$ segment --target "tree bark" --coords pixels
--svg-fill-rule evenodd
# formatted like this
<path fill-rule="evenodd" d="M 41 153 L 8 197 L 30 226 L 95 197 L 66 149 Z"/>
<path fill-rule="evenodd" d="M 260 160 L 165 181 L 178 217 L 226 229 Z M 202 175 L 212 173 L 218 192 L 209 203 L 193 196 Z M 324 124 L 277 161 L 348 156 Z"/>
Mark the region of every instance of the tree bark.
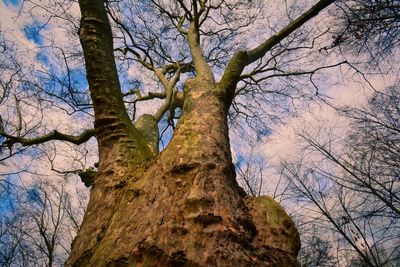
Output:
<path fill-rule="evenodd" d="M 296 257 L 300 244 L 298 233 L 290 218 L 278 204 L 268 197 L 250 198 L 237 184 L 229 145 L 227 114 L 232 98 L 230 89 L 216 83 L 206 75 L 185 82 L 183 110 L 173 137 L 166 149 L 159 153 L 154 149 L 157 135 L 157 123 L 149 114 L 140 119 L 135 126 L 130 123 L 123 105 L 112 50 L 111 31 L 104 9 L 103 0 L 81 0 L 82 22 L 80 35 L 87 66 L 89 84 L 95 110 L 95 126 L 100 152 L 99 170 L 92 186 L 89 204 L 79 233 L 73 243 L 67 266 L 232 266 L 298 266 Z"/>
<path fill-rule="evenodd" d="M 96 194 L 97 188 L 105 186 L 98 182 L 102 173 L 97 177 L 92 189 L 90 204 L 78 237 L 74 243 L 68 266 L 222 266 L 227 266 L 233 263 L 239 266 L 296 266 L 297 262 L 295 258 L 300 245 L 298 235 L 293 223 L 280 206 L 269 197 L 253 198 L 246 195 L 236 182 L 229 144 L 225 98 L 215 84 L 198 80 L 191 80 L 186 83 L 184 109 L 173 138 L 167 148 L 155 158 L 137 165 L 108 190 L 101 190 L 105 194 Z"/>

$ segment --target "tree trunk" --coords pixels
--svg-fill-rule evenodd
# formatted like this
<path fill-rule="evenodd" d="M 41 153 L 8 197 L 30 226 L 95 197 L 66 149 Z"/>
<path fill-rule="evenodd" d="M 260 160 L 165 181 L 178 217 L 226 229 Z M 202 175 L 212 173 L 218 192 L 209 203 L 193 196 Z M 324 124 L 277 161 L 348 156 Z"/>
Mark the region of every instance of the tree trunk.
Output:
<path fill-rule="evenodd" d="M 297 266 L 296 257 L 299 247 L 299 238 L 294 224 L 279 205 L 268 197 L 249 198 L 237 184 L 230 151 L 226 113 L 226 106 L 216 85 L 201 81 L 193 80 L 186 83 L 184 110 L 173 138 L 167 148 L 155 158 L 147 160 L 130 168 L 99 173 L 92 188 L 90 201 L 81 230 L 74 243 L 68 266 L 224 266 L 235 264 L 239 266 Z M 105 157 L 100 159 L 104 165 L 113 165 L 115 160 L 110 157 Z"/>
<path fill-rule="evenodd" d="M 90 200 L 80 231 L 73 244 L 67 266 L 232 266 L 298 266 L 296 257 L 300 244 L 298 233 L 292 221 L 280 206 L 269 197 L 249 198 L 237 184 L 230 150 L 227 121 L 227 113 L 232 99 L 230 90 L 217 84 L 206 75 L 185 82 L 184 107 L 173 137 L 167 148 L 158 154 L 155 148 L 158 137 L 157 123 L 151 115 L 141 116 L 135 125 L 131 125 L 122 101 L 113 55 L 111 30 L 106 17 L 102 0 L 81 0 L 80 4 L 82 13 L 82 19 L 80 36 L 85 56 L 90 91 L 95 109 L 95 125 L 100 154 L 99 169 L 91 190 Z"/>

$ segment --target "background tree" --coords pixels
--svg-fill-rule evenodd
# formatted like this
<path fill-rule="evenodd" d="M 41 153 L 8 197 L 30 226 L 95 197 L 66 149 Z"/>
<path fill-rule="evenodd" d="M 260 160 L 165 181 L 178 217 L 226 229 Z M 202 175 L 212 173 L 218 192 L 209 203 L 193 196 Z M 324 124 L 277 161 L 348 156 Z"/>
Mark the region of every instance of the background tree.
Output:
<path fill-rule="evenodd" d="M 240 186 L 245 190 L 247 194 L 253 197 L 261 196 L 263 187 L 263 174 L 266 163 L 264 158 L 258 154 L 255 148 L 255 144 L 249 144 L 250 151 L 248 155 L 243 155 L 239 154 L 237 157 L 235 167 L 236 167 L 237 179 Z"/>
<path fill-rule="evenodd" d="M 317 221 L 314 223 L 336 233 L 336 239 L 341 251 L 350 251 L 356 254 L 358 259 L 348 258 L 348 263 L 366 266 L 394 266 L 398 264 L 399 258 L 399 246 L 398 242 L 399 228 L 399 198 L 400 194 L 399 165 L 400 112 L 399 89 L 395 86 L 374 94 L 367 105 L 362 108 L 343 108 L 338 111 L 349 120 L 349 131 L 344 139 L 340 138 L 331 129 L 321 130 L 317 133 L 302 132 L 298 134 L 305 144 L 304 152 L 308 154 L 308 161 L 286 162 L 284 166 L 286 176 L 291 180 L 294 194 L 311 208 Z"/>
<path fill-rule="evenodd" d="M 320 231 L 315 228 L 319 226 L 307 224 L 306 222 L 296 221 L 301 238 L 302 242 L 302 247 L 299 252 L 298 259 L 302 266 L 341 266 L 338 261 L 334 251 L 332 242 L 322 237 Z M 308 229 L 309 226 L 312 229 Z"/>
<path fill-rule="evenodd" d="M 369 60 L 366 61 L 373 67 L 393 52 L 400 42 L 400 34 L 399 30 L 400 18 L 400 13 L 399 0 L 389 1 L 380 0 L 376 1 L 366 0 L 356 0 L 352 1 L 339 1 L 338 6 L 342 11 L 342 18 L 340 22 L 339 29 L 334 33 L 332 46 L 340 46 L 345 50 L 350 50 L 357 55 L 367 55 Z"/>
<path fill-rule="evenodd" d="M 36 179 L 34 183 L 28 186 L 22 186 L 9 183 L 2 188 L 1 222 L 0 245 L 1 250 L 0 259 L 1 266 L 61 266 L 66 260 L 70 250 L 70 245 L 79 230 L 79 226 L 82 219 L 86 205 L 85 200 L 77 188 L 71 187 L 71 181 L 61 180 L 61 184 L 55 183 L 51 184 L 42 177 Z"/>

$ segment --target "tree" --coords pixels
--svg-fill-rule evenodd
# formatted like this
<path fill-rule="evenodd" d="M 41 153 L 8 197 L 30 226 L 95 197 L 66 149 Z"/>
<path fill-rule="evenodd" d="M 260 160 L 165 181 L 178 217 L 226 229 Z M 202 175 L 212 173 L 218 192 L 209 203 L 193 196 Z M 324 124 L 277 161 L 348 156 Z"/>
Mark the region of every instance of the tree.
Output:
<path fill-rule="evenodd" d="M 66 188 L 71 185 L 67 179 L 63 179 L 51 183 L 42 177 L 37 179 L 29 186 L 21 186 L 9 183 L 4 186 L 2 192 L 2 199 L 0 229 L 0 262 L 2 266 L 60 266 L 64 264 L 69 254 L 71 242 L 76 235 L 79 229 L 79 225 L 83 217 L 85 205 L 81 205 L 85 200 L 78 191 L 78 188 Z"/>
<path fill-rule="evenodd" d="M 391 54 L 398 45 L 400 41 L 400 33 L 399 29 L 400 17 L 400 10 L 399 1 L 371 0 L 353 0 L 351 1 L 340 1 L 339 6 L 342 11 L 341 21 L 338 27 L 341 29 L 334 33 L 332 46 L 342 46 L 344 49 L 349 50 L 358 55 L 366 54 L 370 60 L 369 62 L 378 63 L 384 58 Z"/>
<path fill-rule="evenodd" d="M 238 159 L 236 159 L 236 165 L 235 163 L 236 168 L 237 178 L 239 184 L 246 192 L 249 196 L 256 197 L 262 195 L 263 184 L 263 169 L 266 164 L 265 160 L 262 156 L 258 155 L 255 149 L 255 144 L 249 144 L 250 150 L 248 155 L 238 155 Z"/>
<path fill-rule="evenodd" d="M 300 224 L 298 228 L 302 241 L 302 247 L 299 253 L 298 258 L 302 266 L 306 266 L 310 267 L 315 266 L 339 266 L 337 259 L 333 254 L 332 243 L 325 238 L 321 238 L 321 233 L 315 228 L 318 227 L 314 224 L 310 229 L 303 229 L 305 225 Z M 299 225 L 297 221 L 295 225 Z"/>
<path fill-rule="evenodd" d="M 340 249 L 346 253 L 352 251 L 356 255 L 346 260 L 353 266 L 397 266 L 399 259 L 399 245 L 398 241 L 399 231 L 398 225 L 400 217 L 399 209 L 400 183 L 399 185 L 400 149 L 399 144 L 400 132 L 399 87 L 394 85 L 381 92 L 374 92 L 367 105 L 361 108 L 353 108 L 349 107 L 338 109 L 339 113 L 347 118 L 350 130 L 345 138 L 339 138 L 332 129 L 320 130 L 318 134 L 304 131 L 299 133 L 299 137 L 304 141 L 305 152 L 309 155 L 308 161 L 288 162 L 284 163 L 285 175 L 290 179 L 295 192 L 299 200 L 310 203 L 315 209 L 315 217 L 319 217 L 317 224 L 323 227 L 337 233 L 336 240 L 341 241 Z"/>
<path fill-rule="evenodd" d="M 312 77 L 318 72 L 330 66 L 324 65 L 308 70 L 296 71 L 285 66 L 302 58 L 299 51 L 314 48 L 314 42 L 323 35 L 319 31 L 307 46 L 301 46 L 309 32 L 298 29 L 335 1 L 321 0 L 286 25 L 279 30 L 271 29 L 271 37 L 262 39 L 249 50 L 232 42 L 232 37 L 244 32 L 255 18 L 250 12 L 256 10 L 263 1 L 133 1 L 121 2 L 117 1 L 81 0 L 79 4 L 81 13 L 79 35 L 85 61 L 87 78 L 94 114 L 94 127 L 77 135 L 65 134 L 57 130 L 38 137 L 24 136 L 19 126 L 8 124 L 1 129 L 4 148 L 25 147 L 56 140 L 81 145 L 95 135 L 98 144 L 99 154 L 98 170 L 80 171 L 82 179 L 90 184 L 91 177 L 95 174 L 88 206 L 79 234 L 73 243 L 67 266 L 125 266 L 226 265 L 233 262 L 239 265 L 297 265 L 296 257 L 300 244 L 295 226 L 283 209 L 269 197 L 249 197 L 237 184 L 230 150 L 228 132 L 228 117 L 235 116 L 228 110 L 232 105 L 237 114 L 243 105 L 238 99 L 244 95 L 262 95 L 269 92 L 259 85 L 267 79 L 305 75 L 315 86 Z M 60 74 L 51 69 L 46 73 L 41 72 L 37 84 L 27 80 L 24 85 L 38 87 L 48 75 L 60 85 L 61 89 L 53 90 L 52 83 L 41 87 L 42 93 L 55 99 L 67 99 L 82 111 L 90 107 L 84 93 L 74 90 L 68 56 L 59 47 L 53 46 L 61 55 L 61 62 L 66 68 L 66 79 L 59 79 Z M 118 71 L 135 63 L 155 76 L 162 91 L 149 91 L 145 96 L 136 88 L 122 92 Z M 162 99 L 163 102 L 154 115 L 144 114 L 136 119 L 136 104 L 149 99 Z M 173 136 L 163 151 L 159 153 L 159 125 L 165 122 L 174 129 Z M 270 95 L 292 97 L 293 86 L 286 86 L 284 91 L 270 91 Z M 280 66 L 281 57 L 293 52 Z M 61 5 L 61 12 L 66 12 L 68 6 Z M 73 18 L 65 17 L 69 21 L 75 27 Z M 330 65 L 334 67 L 346 63 L 340 62 Z M 59 17 L 55 10 L 50 17 Z M 124 100 L 132 104 L 126 108 Z M 36 3 L 35 8 L 46 8 Z M 114 51 L 118 57 L 117 66 Z M 21 74 L 21 81 L 27 78 Z M 303 99 L 308 94 L 302 92 Z M 169 42 L 160 41 L 161 37 Z"/>

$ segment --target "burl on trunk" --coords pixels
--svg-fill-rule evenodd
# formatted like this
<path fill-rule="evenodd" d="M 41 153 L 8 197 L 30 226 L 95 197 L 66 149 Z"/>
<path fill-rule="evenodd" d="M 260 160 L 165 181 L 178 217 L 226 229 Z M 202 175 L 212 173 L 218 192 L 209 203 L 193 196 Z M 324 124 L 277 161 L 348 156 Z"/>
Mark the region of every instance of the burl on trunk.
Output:
<path fill-rule="evenodd" d="M 296 256 L 300 246 L 299 236 L 293 222 L 281 207 L 270 197 L 251 198 L 237 185 L 230 149 L 227 121 L 227 112 L 232 99 L 231 90 L 204 74 L 185 82 L 183 110 L 172 139 L 166 149 L 159 153 L 157 149 L 158 134 L 157 123 L 153 116 L 147 114 L 140 117 L 134 126 L 130 121 L 123 104 L 113 57 L 111 31 L 102 1 L 80 1 L 82 16 L 80 36 L 85 56 L 89 84 L 95 111 L 95 125 L 100 157 L 98 172 L 91 190 L 90 200 L 81 229 L 73 244 L 67 266 L 298 266 Z M 196 48 L 191 46 L 194 54 Z"/>

